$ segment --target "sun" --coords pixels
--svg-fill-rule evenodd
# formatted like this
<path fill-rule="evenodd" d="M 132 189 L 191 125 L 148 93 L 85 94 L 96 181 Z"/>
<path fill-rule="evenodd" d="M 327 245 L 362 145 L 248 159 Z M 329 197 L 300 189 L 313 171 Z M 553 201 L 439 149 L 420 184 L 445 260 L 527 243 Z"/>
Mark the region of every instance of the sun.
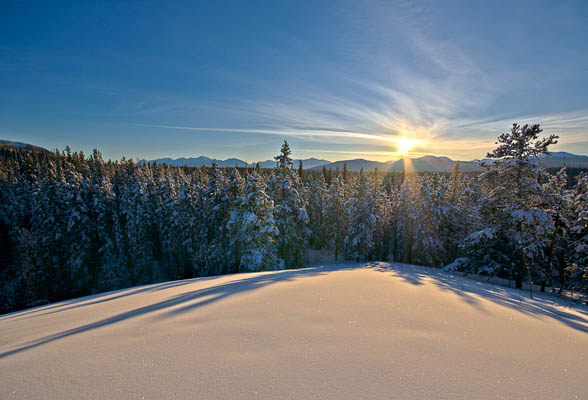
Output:
<path fill-rule="evenodd" d="M 396 144 L 398 153 L 402 155 L 408 155 L 409 152 L 412 147 L 418 142 L 416 139 L 412 139 L 404 137 L 402 137 L 397 139 Z"/>

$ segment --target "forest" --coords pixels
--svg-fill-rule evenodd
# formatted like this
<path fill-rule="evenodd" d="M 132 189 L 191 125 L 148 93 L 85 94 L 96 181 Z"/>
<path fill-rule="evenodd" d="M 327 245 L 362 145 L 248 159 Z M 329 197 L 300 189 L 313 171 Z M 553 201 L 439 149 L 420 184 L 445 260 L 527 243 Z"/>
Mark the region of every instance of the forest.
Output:
<path fill-rule="evenodd" d="M 548 288 L 586 290 L 588 278 L 588 174 L 584 170 L 572 179 L 569 170 L 547 171 L 536 164 L 536 157 L 547 153 L 558 136 L 540 137 L 540 125 L 513 125 L 511 130 L 498 137 L 496 146 L 479 174 L 462 174 L 457 163 L 452 174 L 335 170 L 311 171 L 292 164 L 290 146 L 284 142 L 274 168 L 172 167 L 154 164 L 138 164 L 131 160 L 105 161 L 97 149 L 90 155 L 69 150 L 50 152 L 10 149 L 0 149 L 0 312 L 7 312 L 47 303 L 147 283 L 240 272 L 302 267 L 308 264 L 309 250 L 319 250 L 339 261 L 388 260 L 513 279 L 518 288 L 527 280 Z"/>

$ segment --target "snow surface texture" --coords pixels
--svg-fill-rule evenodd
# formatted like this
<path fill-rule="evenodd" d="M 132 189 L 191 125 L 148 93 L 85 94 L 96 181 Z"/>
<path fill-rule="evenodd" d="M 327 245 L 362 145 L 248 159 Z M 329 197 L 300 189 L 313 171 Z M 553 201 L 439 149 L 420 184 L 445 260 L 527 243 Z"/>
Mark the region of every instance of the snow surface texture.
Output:
<path fill-rule="evenodd" d="M 0 317 L 0 398 L 103 399 L 206 399 L 229 398 L 301 399 L 414 398 L 496 398 L 563 399 L 588 397 L 588 309 L 575 305 L 572 309 L 548 296 L 531 299 L 523 292 L 473 281 L 433 269 L 399 264 L 374 263 L 341 265 L 293 270 L 244 274 L 161 283 L 58 303 Z"/>

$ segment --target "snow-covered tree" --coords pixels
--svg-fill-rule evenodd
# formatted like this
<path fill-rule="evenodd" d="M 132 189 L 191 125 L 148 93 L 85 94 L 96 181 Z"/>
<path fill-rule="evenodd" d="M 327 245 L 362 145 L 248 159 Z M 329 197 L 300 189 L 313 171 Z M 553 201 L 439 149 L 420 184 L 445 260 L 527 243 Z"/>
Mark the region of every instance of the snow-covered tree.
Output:
<path fill-rule="evenodd" d="M 568 187 L 569 183 L 565 166 L 564 165 L 556 174 L 549 176 L 543 186 L 542 208 L 547 212 L 551 219 L 552 223 L 546 239 L 545 258 L 544 262 L 539 263 L 538 273 L 538 277 L 541 283 L 541 291 L 545 290 L 546 285 L 551 284 L 553 280 L 559 278 L 563 281 L 565 269 L 565 254 L 569 245 L 567 238 L 568 231 L 570 227 L 572 207 L 572 198 Z"/>
<path fill-rule="evenodd" d="M 573 281 L 581 282 L 581 286 L 586 287 L 588 284 L 588 175 L 584 172 L 579 177 L 577 184 L 571 194 L 572 208 L 572 218 L 570 231 L 571 235 L 572 260 L 567 267 Z"/>
<path fill-rule="evenodd" d="M 392 253 L 392 227 L 391 223 L 392 219 L 392 212 L 393 208 L 392 203 L 392 197 L 383 184 L 375 186 L 374 213 L 375 221 L 373 239 L 374 243 L 373 254 L 373 258 L 379 260 L 387 261 Z"/>
<path fill-rule="evenodd" d="M 226 244 L 223 240 L 223 230 L 230 216 L 230 210 L 231 202 L 224 190 L 226 183 L 226 178 L 224 173 L 215 162 L 209 172 L 209 178 L 205 195 L 205 202 L 206 238 L 202 242 L 201 254 L 206 268 L 206 275 L 219 274 L 226 268 Z"/>
<path fill-rule="evenodd" d="M 347 236 L 348 222 L 347 224 L 346 196 L 346 187 L 341 175 L 335 177 L 327 192 L 326 207 L 326 213 L 325 217 L 327 229 L 326 234 L 327 247 L 333 254 L 336 261 L 344 252 L 345 239 Z"/>
<path fill-rule="evenodd" d="M 369 177 L 362 170 L 352 186 L 351 192 L 346 204 L 347 218 L 349 222 L 349 226 L 345 240 L 345 247 L 347 256 L 357 260 L 366 260 L 370 258 L 373 247 L 373 235 L 376 219 L 374 212 L 375 210 L 375 199 L 373 192 L 372 184 Z"/>
<path fill-rule="evenodd" d="M 415 261 L 420 264 L 426 265 L 439 266 L 443 264 L 446 259 L 445 231 L 447 228 L 447 216 L 449 209 L 446 204 L 445 194 L 447 193 L 447 185 L 443 177 L 435 174 L 426 177 L 422 177 L 417 180 L 417 186 L 418 190 L 417 199 L 418 217 L 414 219 L 416 235 L 417 239 L 414 245 L 415 257 Z"/>
<path fill-rule="evenodd" d="M 242 195 L 235 198 L 235 206 L 226 225 L 229 236 L 227 257 L 233 264 L 237 266 L 239 271 L 266 270 L 274 269 L 283 267 L 283 261 L 277 257 L 276 237 L 279 233 L 274 220 L 273 213 L 274 207 L 272 199 L 266 192 L 266 186 L 258 174 L 254 172 L 249 175 Z"/>
<path fill-rule="evenodd" d="M 279 155 L 275 157 L 278 164 L 270 181 L 275 207 L 274 218 L 280 234 L 277 239 L 278 255 L 285 263 L 288 268 L 300 266 L 305 263 L 309 234 L 306 201 L 300 194 L 301 183 L 297 174 L 292 168 L 291 150 L 288 144 L 285 140 Z"/>
<path fill-rule="evenodd" d="M 489 158 L 496 159 L 492 162 L 480 164 L 483 169 L 480 179 L 485 193 L 485 200 L 481 210 L 487 227 L 471 234 L 467 240 L 469 245 L 476 246 L 483 242 L 494 244 L 493 249 L 501 255 L 490 261 L 485 267 L 490 273 L 498 269 L 504 269 L 513 274 L 517 287 L 521 287 L 525 274 L 533 274 L 537 261 L 543 257 L 546 238 L 553 227 L 553 223 L 549 215 L 541 206 L 544 193 L 541 181 L 545 176 L 544 169 L 537 165 L 537 155 L 549 155 L 548 149 L 549 145 L 556 143 L 557 136 L 553 135 L 542 139 L 537 138 L 541 131 L 539 125 L 523 125 L 513 124 L 511 131 L 500 135 L 497 142 L 498 146 L 494 151 L 488 154 Z"/>
<path fill-rule="evenodd" d="M 328 233 L 330 228 L 327 223 L 327 186 L 322 173 L 312 179 L 309 184 L 308 192 L 306 196 L 308 205 L 307 208 L 309 220 L 309 227 L 310 231 L 309 246 L 314 249 L 323 249 L 327 247 Z"/>

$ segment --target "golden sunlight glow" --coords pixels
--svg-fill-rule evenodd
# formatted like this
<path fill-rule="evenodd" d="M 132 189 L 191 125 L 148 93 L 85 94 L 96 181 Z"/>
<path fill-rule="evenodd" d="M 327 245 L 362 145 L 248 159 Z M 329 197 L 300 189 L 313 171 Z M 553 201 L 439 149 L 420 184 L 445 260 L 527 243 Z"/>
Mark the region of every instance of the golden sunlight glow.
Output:
<path fill-rule="evenodd" d="M 400 137 L 396 141 L 397 150 L 399 154 L 404 156 L 408 155 L 409 152 L 412 147 L 417 143 L 418 143 L 418 140 L 404 137 Z"/>

